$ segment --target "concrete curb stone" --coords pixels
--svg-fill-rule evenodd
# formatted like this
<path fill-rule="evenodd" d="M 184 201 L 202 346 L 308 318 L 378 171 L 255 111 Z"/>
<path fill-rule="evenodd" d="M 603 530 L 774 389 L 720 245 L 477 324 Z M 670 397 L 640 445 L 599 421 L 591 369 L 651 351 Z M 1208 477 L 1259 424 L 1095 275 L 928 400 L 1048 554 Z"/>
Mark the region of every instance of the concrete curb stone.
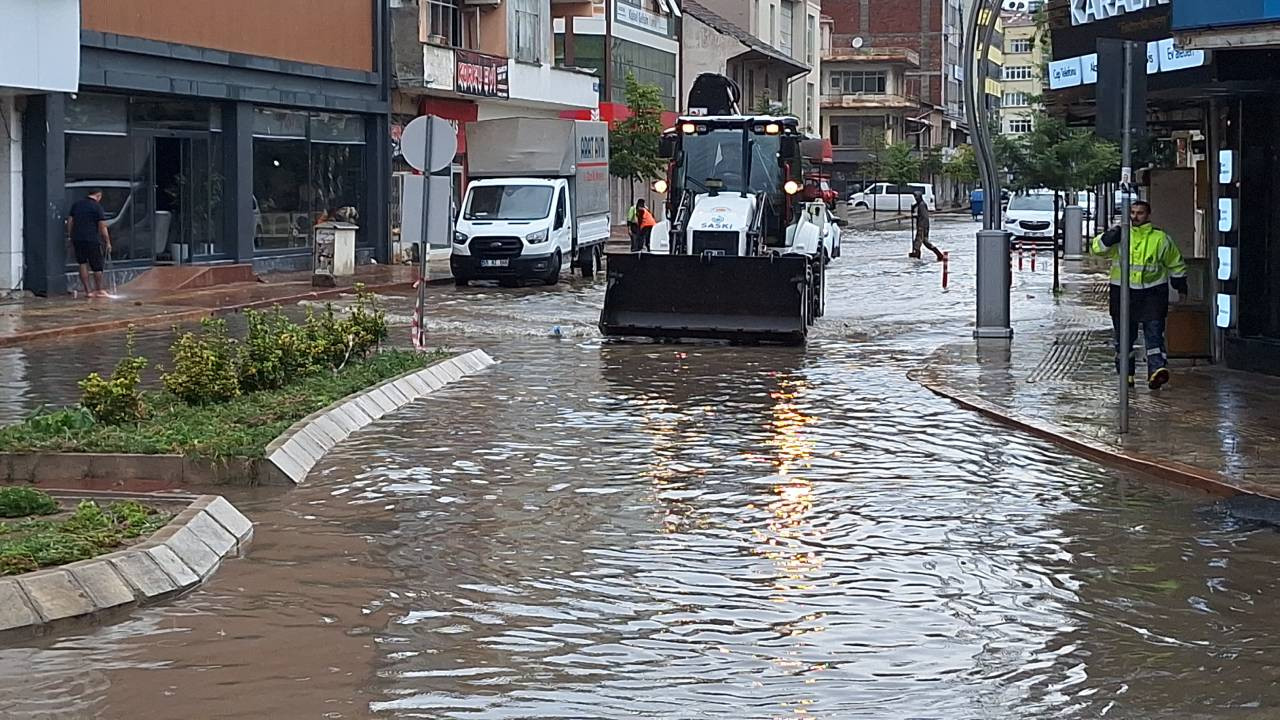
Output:
<path fill-rule="evenodd" d="M 495 361 L 483 351 L 473 350 L 441 361 L 431 366 L 392 379 L 341 400 L 296 423 L 268 445 L 266 459 L 297 484 L 301 484 L 322 456 L 353 433 L 456 380 L 495 365 Z"/>
<path fill-rule="evenodd" d="M 31 606 L 26 594 L 15 580 L 3 579 L 0 583 L 0 633 L 41 624 L 41 618 Z"/>
<path fill-rule="evenodd" d="M 18 576 L 17 581 L 19 585 L 31 601 L 33 607 L 45 623 L 86 615 L 96 611 L 94 603 L 85 591 L 69 572 L 61 569 L 53 569 L 34 572 Z"/>

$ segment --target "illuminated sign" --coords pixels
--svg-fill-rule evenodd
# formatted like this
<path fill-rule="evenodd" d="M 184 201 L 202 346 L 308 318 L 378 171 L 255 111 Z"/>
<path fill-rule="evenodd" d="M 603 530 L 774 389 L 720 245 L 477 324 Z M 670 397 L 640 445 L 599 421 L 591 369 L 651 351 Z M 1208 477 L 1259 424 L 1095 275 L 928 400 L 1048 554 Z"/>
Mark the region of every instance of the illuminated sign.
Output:
<path fill-rule="evenodd" d="M 1127 13 L 1137 12 L 1161 5 L 1169 5 L 1172 0 L 1071 0 L 1072 25 L 1081 25 L 1109 19 Z"/>

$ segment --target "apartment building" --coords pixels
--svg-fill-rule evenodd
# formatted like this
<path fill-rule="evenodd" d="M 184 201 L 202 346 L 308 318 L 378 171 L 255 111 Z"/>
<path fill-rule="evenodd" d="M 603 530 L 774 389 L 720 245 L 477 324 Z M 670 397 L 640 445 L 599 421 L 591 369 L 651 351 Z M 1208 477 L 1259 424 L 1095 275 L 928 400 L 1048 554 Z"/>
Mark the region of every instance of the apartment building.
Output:
<path fill-rule="evenodd" d="M 1016 135 L 1028 132 L 1032 129 L 1039 98 L 1042 94 L 1042 82 L 1044 66 L 1041 38 L 1034 17 L 1024 12 L 1006 12 L 1003 17 L 1004 31 L 1004 62 L 1002 78 L 1002 100 L 999 112 L 1001 131 L 1006 134 Z"/>
<path fill-rule="evenodd" d="M 391 125 L 392 141 L 397 141 L 405 125 L 415 117 L 426 114 L 447 119 L 456 129 L 458 151 L 448 175 L 455 207 L 461 200 L 467 177 L 467 125 L 475 121 L 508 117 L 559 117 L 567 113 L 583 113 L 587 118 L 597 111 L 602 80 L 590 69 L 567 68 L 558 62 L 553 25 L 553 7 L 549 0 L 391 0 L 392 53 L 394 70 Z M 398 236 L 404 205 L 398 201 L 412 173 L 394 143 L 390 218 L 393 239 Z M 431 237 L 434 251 L 448 252 L 448 236 Z M 571 6 L 571 10 L 592 12 L 590 1 Z"/>

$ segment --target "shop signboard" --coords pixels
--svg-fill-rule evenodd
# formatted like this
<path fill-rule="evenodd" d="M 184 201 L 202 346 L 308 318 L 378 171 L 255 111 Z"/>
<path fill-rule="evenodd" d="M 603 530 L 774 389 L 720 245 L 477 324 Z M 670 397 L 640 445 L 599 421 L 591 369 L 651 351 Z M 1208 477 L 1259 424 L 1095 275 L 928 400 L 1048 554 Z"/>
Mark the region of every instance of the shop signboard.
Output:
<path fill-rule="evenodd" d="M 455 86 L 458 93 L 479 97 L 496 98 L 509 98 L 508 62 L 505 58 L 462 50 L 455 50 Z"/>
<path fill-rule="evenodd" d="M 1280 0 L 1231 0 L 1227 3 L 1220 0 L 1178 0 L 1173 7 L 1173 29 L 1178 30 L 1188 30 L 1214 27 L 1263 23 L 1280 22 Z"/>
<path fill-rule="evenodd" d="M 667 17 L 650 12 L 642 8 L 621 2 L 616 2 L 616 17 L 617 21 L 655 33 L 666 36 L 670 34 L 669 22 Z"/>

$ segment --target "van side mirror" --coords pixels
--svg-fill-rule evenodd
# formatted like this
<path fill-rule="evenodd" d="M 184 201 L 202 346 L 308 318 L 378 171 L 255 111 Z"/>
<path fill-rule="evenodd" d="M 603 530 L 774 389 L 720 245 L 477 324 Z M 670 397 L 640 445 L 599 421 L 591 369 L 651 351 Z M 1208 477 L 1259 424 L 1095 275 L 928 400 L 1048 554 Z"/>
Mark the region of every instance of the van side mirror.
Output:
<path fill-rule="evenodd" d="M 670 160 L 674 158 L 676 153 L 676 142 L 677 138 L 673 135 L 662 135 L 659 140 L 659 145 L 658 154 L 660 158 Z"/>

